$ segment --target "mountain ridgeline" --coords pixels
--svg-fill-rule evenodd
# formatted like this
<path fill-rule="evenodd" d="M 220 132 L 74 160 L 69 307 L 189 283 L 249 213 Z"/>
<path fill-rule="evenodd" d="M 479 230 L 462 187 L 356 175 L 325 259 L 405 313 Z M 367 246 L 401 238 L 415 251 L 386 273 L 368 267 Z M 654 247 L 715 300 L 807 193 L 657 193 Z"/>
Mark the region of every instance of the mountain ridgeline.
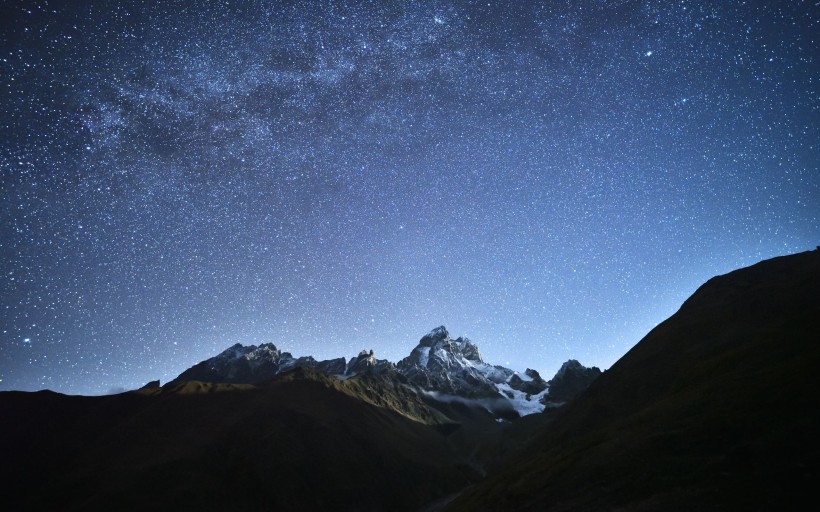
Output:
<path fill-rule="evenodd" d="M 576 396 L 602 373 L 597 367 L 585 368 L 576 360 L 567 361 L 552 380 L 547 383 L 536 370 L 527 369 L 523 375 L 502 366 L 489 364 L 484 361 L 478 346 L 463 336 L 453 340 L 445 326 L 439 326 L 425 335 L 407 357 L 396 363 L 376 358 L 372 350 L 362 352 L 348 360 L 341 358 L 319 361 L 310 356 L 297 358 L 269 343 L 246 346 L 236 344 L 214 357 L 196 364 L 165 385 L 168 389 L 185 382 L 195 381 L 211 383 L 256 384 L 297 368 L 309 368 L 321 374 L 343 380 L 362 374 L 381 376 L 386 380 L 395 380 L 422 394 L 465 399 L 485 399 L 494 401 L 497 406 L 492 409 L 506 416 L 530 414 L 563 404 Z"/>
<path fill-rule="evenodd" d="M 820 351 L 820 250 L 772 259 L 710 280 L 605 373 L 570 359 L 548 383 L 531 368 L 521 374 L 485 361 L 478 347 L 466 338 L 452 339 L 444 326 L 431 331 L 395 365 L 365 350 L 354 358 L 320 361 L 283 352 L 270 344 L 232 347 L 196 365 L 165 385 L 155 381 L 136 391 L 101 397 L 66 396 L 50 392 L 0 392 L 0 510 L 210 510 L 509 511 L 793 510 L 810 497 L 818 479 L 820 413 L 815 396 Z"/>
<path fill-rule="evenodd" d="M 214 357 L 198 363 L 164 385 L 155 380 L 133 392 L 101 397 L 64 396 L 49 391 L 0 393 L 0 418 L 15 418 L 0 424 L 0 449 L 8 463 L 0 467 L 0 482 L 15 482 L 0 493 L 0 506 L 5 510 L 261 510 L 418 510 L 480 481 L 517 450 L 565 402 L 550 402 L 550 384 L 562 388 L 563 371 L 550 383 L 530 368 L 523 374 L 484 362 L 478 347 L 465 338 L 452 339 L 443 325 L 425 335 L 407 357 L 395 364 L 364 350 L 354 358 L 318 361 L 311 357 L 295 357 L 271 344 L 252 346 L 234 345 Z M 586 369 L 589 383 L 601 372 L 597 369 Z M 580 366 L 571 360 L 563 368 Z"/>

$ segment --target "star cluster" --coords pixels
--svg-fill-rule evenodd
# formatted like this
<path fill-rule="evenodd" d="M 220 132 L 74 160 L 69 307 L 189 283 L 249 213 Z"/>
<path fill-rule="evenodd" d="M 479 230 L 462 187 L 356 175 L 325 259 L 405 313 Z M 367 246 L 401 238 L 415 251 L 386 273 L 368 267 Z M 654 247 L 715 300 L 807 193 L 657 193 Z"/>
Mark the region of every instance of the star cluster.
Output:
<path fill-rule="evenodd" d="M 708 278 L 764 258 L 814 248 L 820 238 L 820 170 L 818 166 L 818 7 L 812 2 L 575 0 L 548 2 L 353 2 L 62 2 L 41 0 L 4 3 L 0 56 L 0 389 L 52 389 L 72 393 L 102 393 L 172 376 L 234 343 L 271 342 L 296 354 L 330 359 L 373 347 L 378 357 L 399 360 L 431 328 L 440 324 L 477 342 L 489 362 L 552 373 L 568 358 L 607 368 Z"/>

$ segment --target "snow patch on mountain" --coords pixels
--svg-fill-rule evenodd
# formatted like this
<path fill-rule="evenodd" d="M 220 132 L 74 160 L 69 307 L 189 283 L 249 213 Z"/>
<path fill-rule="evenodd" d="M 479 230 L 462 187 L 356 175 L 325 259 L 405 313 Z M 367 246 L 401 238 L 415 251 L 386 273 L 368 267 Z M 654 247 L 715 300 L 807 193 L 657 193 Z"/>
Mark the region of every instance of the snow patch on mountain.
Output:
<path fill-rule="evenodd" d="M 427 366 L 429 361 L 429 357 L 430 347 L 419 347 L 419 365 L 424 368 L 428 367 Z"/>
<path fill-rule="evenodd" d="M 527 382 L 532 382 L 533 380 L 531 376 L 525 373 L 522 374 L 517 372 L 513 375 L 517 375 L 522 381 Z M 508 380 L 512 379 L 512 375 Z"/>
<path fill-rule="evenodd" d="M 514 389 L 508 384 L 505 383 L 496 385 L 500 393 L 508 399 L 516 411 L 521 416 L 543 412 L 545 406 L 540 400 L 548 394 L 548 388 L 546 388 L 538 394 L 531 395 L 519 390 Z"/>

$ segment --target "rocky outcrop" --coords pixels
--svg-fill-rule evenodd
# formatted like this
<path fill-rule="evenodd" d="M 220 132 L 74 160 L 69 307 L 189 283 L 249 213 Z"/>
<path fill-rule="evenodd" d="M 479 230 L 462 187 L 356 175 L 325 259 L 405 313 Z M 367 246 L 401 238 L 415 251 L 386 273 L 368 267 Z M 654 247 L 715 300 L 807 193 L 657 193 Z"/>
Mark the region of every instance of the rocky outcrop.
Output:
<path fill-rule="evenodd" d="M 544 391 L 549 385 L 540 375 L 537 371 L 527 368 L 523 377 L 518 374 L 515 374 L 509 378 L 508 383 L 510 387 L 516 390 L 521 391 L 529 395 L 535 395 Z"/>
<path fill-rule="evenodd" d="M 382 374 L 395 369 L 395 365 L 389 361 L 376 359 L 373 350 L 368 351 L 363 350 L 355 357 L 350 360 L 347 367 L 346 375 L 354 375 L 368 372 L 378 374 Z"/>
<path fill-rule="evenodd" d="M 565 362 L 550 382 L 549 392 L 544 400 L 555 403 L 570 401 L 577 396 L 583 391 L 602 373 L 600 369 L 596 367 L 587 368 L 582 365 L 576 360 L 570 360 Z"/>

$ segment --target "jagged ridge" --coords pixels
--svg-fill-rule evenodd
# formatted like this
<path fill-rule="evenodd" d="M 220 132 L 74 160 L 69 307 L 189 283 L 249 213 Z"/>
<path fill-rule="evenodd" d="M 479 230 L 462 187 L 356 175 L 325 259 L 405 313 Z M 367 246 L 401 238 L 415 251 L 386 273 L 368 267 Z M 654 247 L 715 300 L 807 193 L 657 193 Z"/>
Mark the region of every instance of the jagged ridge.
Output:
<path fill-rule="evenodd" d="M 452 339 L 445 326 L 439 326 L 423 336 L 409 355 L 396 364 L 375 357 L 373 350 L 364 350 L 349 360 L 342 358 L 319 361 L 310 356 L 295 358 L 291 353 L 282 351 L 270 343 L 246 346 L 236 344 L 214 357 L 201 362 L 185 371 L 163 387 L 174 386 L 187 381 L 252 384 L 266 381 L 284 372 L 298 368 L 311 368 L 322 374 L 344 380 L 364 373 L 400 379 L 403 384 L 431 396 L 452 396 L 469 399 L 496 399 L 500 396 L 510 401 L 513 408 L 521 415 L 542 411 L 547 406 L 567 401 L 587 386 L 601 372 L 596 368 L 587 369 L 574 360 L 567 361 L 553 380 L 556 393 L 537 371 L 528 368 L 523 375 L 499 365 L 491 365 L 484 361 L 478 346 L 464 336 Z"/>

